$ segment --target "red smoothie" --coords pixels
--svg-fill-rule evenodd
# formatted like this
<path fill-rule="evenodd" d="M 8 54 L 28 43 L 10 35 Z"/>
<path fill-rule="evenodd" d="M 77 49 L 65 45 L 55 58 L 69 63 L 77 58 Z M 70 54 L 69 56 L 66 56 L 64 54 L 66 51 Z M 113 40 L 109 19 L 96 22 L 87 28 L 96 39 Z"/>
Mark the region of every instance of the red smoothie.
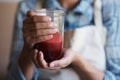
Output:
<path fill-rule="evenodd" d="M 44 56 L 44 58 L 46 61 L 46 62 L 50 63 L 51 61 L 60 59 L 63 55 L 62 52 L 63 42 L 63 38 L 58 32 L 54 34 L 52 39 L 42 42 L 35 44 L 34 48 L 38 49 L 38 50 L 43 52 Z"/>

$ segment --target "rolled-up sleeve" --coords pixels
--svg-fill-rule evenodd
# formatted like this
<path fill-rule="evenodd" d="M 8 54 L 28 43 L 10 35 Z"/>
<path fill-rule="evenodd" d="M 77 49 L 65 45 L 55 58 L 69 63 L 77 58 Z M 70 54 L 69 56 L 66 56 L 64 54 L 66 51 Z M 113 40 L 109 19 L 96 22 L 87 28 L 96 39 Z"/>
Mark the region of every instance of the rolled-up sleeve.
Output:
<path fill-rule="evenodd" d="M 21 1 L 18 6 L 16 17 L 14 29 L 13 38 L 11 49 L 10 62 L 8 66 L 8 80 L 26 80 L 26 79 L 20 68 L 18 64 L 18 60 L 19 56 L 21 53 L 23 46 L 24 43 L 23 38 L 23 34 L 22 30 L 23 20 L 26 16 L 26 13 L 29 9 L 26 4 L 25 1 Z M 39 74 L 37 69 L 35 67 L 33 80 L 37 80 L 38 76 L 38 74 Z"/>

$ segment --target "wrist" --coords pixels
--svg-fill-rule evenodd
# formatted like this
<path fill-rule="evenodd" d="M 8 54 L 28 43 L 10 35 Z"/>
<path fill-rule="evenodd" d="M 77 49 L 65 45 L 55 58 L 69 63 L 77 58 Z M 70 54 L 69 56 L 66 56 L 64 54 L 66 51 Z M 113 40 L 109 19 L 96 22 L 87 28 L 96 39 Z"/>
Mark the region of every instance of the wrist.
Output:
<path fill-rule="evenodd" d="M 18 64 L 20 68 L 27 80 L 31 80 L 33 76 L 34 70 L 34 65 L 32 61 L 31 57 L 30 53 L 31 55 L 31 51 L 29 51 L 29 49 L 25 46 L 24 46 L 22 51 L 18 60 Z"/>
<path fill-rule="evenodd" d="M 25 45 L 24 44 L 23 49 L 21 53 L 18 61 L 19 63 L 32 64 L 31 54 L 32 50 L 30 49 Z"/>
<path fill-rule="evenodd" d="M 74 57 L 73 55 L 72 64 L 75 65 L 78 63 L 79 56 L 77 52 L 73 51 Z"/>

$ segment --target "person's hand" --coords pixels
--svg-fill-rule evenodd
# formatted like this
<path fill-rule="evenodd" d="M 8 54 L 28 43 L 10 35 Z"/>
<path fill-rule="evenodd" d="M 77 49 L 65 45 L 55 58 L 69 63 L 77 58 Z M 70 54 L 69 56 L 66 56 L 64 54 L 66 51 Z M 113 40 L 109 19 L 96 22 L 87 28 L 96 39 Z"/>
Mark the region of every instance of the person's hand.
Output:
<path fill-rule="evenodd" d="M 44 59 L 44 56 L 42 52 L 37 50 L 38 49 L 34 50 L 33 55 L 32 53 L 32 57 L 33 61 L 38 68 L 49 69 L 60 69 L 66 67 L 75 61 L 76 53 L 73 51 L 69 49 L 70 50 L 64 50 L 63 53 L 64 54 L 62 58 L 59 60 L 52 61 L 51 63 L 47 63 Z"/>
<path fill-rule="evenodd" d="M 31 54 L 35 53 L 34 52 L 33 48 L 36 43 L 45 41 L 50 39 L 54 36 L 52 35 L 57 32 L 57 25 L 55 23 L 51 22 L 51 18 L 47 16 L 38 16 L 32 11 L 28 11 L 27 16 L 23 22 L 23 27 L 22 31 L 23 29 L 24 45 L 22 51 L 19 57 L 18 63 L 24 75 L 26 76 L 27 80 L 31 80 L 33 75 L 34 69 L 34 64 L 31 58 Z"/>
<path fill-rule="evenodd" d="M 57 31 L 57 26 L 56 28 L 57 25 L 53 22 L 51 22 L 51 18 L 47 16 L 38 16 L 32 11 L 28 11 L 27 16 L 27 17 L 23 22 L 23 31 L 24 41 L 25 45 L 28 45 L 31 49 L 33 47 L 35 43 L 42 42 L 50 39 L 54 36 L 52 34 L 56 33 Z"/>

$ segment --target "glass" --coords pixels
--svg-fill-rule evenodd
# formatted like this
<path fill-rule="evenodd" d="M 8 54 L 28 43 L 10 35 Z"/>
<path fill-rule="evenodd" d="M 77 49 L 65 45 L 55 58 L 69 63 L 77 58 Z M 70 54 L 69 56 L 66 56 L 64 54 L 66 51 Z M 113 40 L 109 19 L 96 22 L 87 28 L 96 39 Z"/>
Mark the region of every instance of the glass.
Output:
<path fill-rule="evenodd" d="M 62 51 L 63 47 L 63 43 L 64 33 L 64 12 L 61 10 L 49 10 L 44 9 L 40 10 L 36 10 L 33 12 L 35 12 L 37 16 L 50 16 L 51 17 L 51 21 L 56 23 L 57 24 L 58 32 L 57 31 L 54 35 L 53 33 L 53 38 L 49 40 L 35 44 L 34 48 L 38 49 L 38 50 L 43 52 L 44 56 L 44 59 L 47 60 L 45 61 L 49 63 L 54 60 L 59 60 L 63 55 Z"/>

